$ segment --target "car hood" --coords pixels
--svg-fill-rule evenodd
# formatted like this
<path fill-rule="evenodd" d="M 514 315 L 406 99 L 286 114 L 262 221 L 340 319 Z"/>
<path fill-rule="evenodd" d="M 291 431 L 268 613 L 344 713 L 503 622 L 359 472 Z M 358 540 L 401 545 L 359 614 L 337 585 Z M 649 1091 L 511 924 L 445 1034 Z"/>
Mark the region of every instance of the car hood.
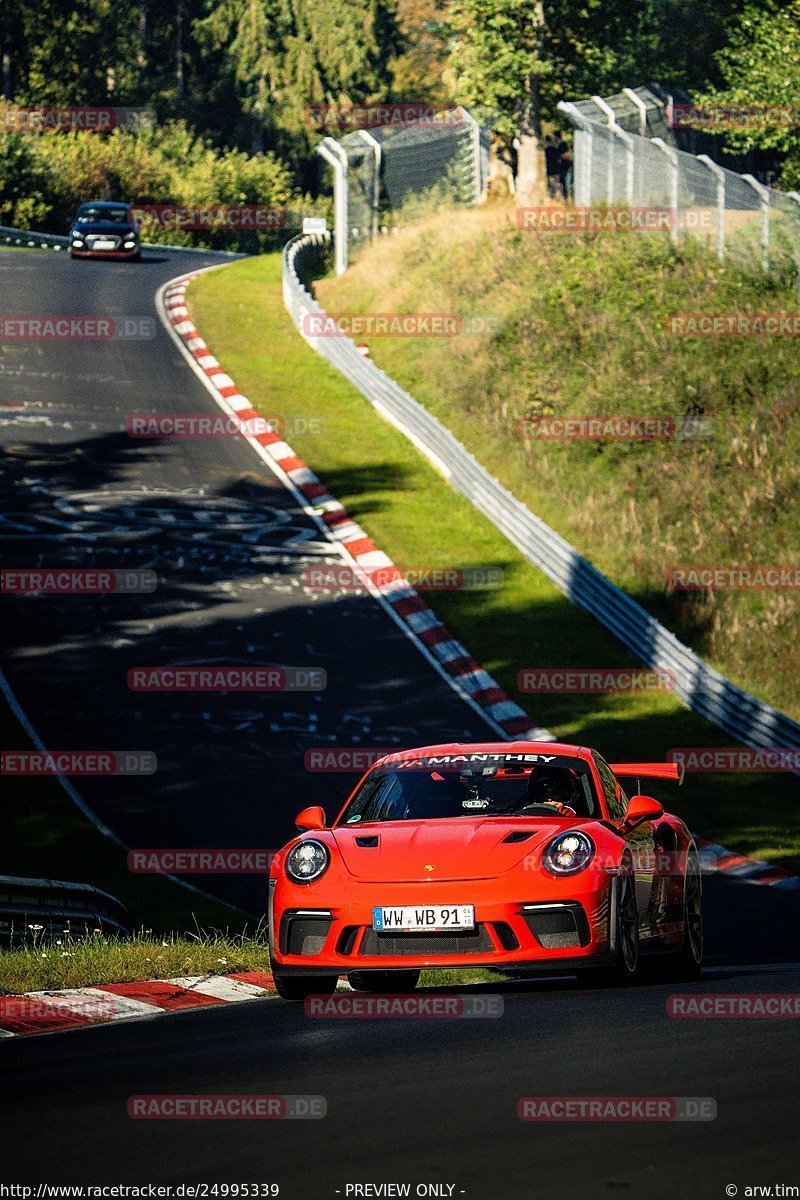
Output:
<path fill-rule="evenodd" d="M 396 882 L 483 879 L 495 877 L 511 870 L 532 854 L 537 856 L 546 843 L 559 832 L 575 825 L 574 821 L 539 819 L 506 819 L 497 817 L 485 819 L 454 818 L 434 821 L 404 821 L 366 824 L 356 827 L 338 827 L 331 832 L 347 870 L 355 877 L 366 882 Z M 511 834 L 521 839 L 523 833 L 531 835 L 524 840 L 506 841 Z"/>
<path fill-rule="evenodd" d="M 95 221 L 97 222 L 79 223 L 75 223 L 72 228 L 72 231 L 83 235 L 106 235 L 129 236 L 135 232 L 131 226 L 113 222 Z"/>

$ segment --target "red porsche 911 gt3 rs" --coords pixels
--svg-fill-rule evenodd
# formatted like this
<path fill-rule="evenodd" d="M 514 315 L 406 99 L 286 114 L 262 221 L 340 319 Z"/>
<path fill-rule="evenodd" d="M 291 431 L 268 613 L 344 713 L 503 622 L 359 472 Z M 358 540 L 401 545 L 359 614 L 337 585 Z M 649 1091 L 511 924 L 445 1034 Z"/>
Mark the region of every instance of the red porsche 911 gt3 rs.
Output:
<path fill-rule="evenodd" d="M 321 808 L 306 808 L 296 820 L 301 833 L 273 859 L 269 884 L 269 932 L 272 967 L 277 990 L 285 999 L 300 1000 L 313 993 L 331 993 L 342 974 L 356 990 L 403 992 L 415 987 L 422 969 L 482 967 L 516 972 L 554 970 L 617 984 L 636 981 L 643 954 L 659 954 L 665 974 L 676 979 L 697 976 L 703 957 L 701 878 L 697 849 L 687 826 L 648 795 L 627 796 L 620 780 L 681 780 L 675 764 L 608 764 L 592 749 L 555 743 L 440 744 L 386 756 L 367 771 L 330 827 Z"/>

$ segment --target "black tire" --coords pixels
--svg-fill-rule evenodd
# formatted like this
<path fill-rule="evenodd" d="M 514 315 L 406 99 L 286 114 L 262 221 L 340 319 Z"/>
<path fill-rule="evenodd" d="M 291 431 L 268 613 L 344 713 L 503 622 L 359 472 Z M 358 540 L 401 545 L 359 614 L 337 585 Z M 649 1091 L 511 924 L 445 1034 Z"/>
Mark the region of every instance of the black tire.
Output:
<path fill-rule="evenodd" d="M 376 971 L 351 972 L 347 977 L 351 987 L 357 992 L 371 993 L 406 994 L 412 992 L 417 986 L 421 972 L 417 970 L 393 971 Z"/>
<path fill-rule="evenodd" d="M 311 976 L 283 975 L 273 970 L 273 977 L 276 990 L 279 996 L 286 1000 L 294 1002 L 301 1002 L 311 995 L 331 995 L 335 992 L 339 976 Z"/>
<path fill-rule="evenodd" d="M 141 250 L 137 250 L 131 257 L 130 261 L 137 263 L 141 261 Z"/>
<path fill-rule="evenodd" d="M 626 862 L 616 879 L 615 897 L 616 909 L 616 939 L 615 960 L 612 965 L 599 968 L 588 968 L 578 973 L 578 984 L 587 987 L 609 987 L 630 986 L 639 982 L 641 975 L 641 962 L 639 949 L 638 911 L 635 890 L 635 877 L 631 863 Z"/>
<path fill-rule="evenodd" d="M 698 857 L 694 851 L 690 851 L 687 860 L 684 878 L 684 940 L 678 951 L 659 956 L 654 962 L 658 978 L 665 982 L 691 981 L 698 977 L 703 966 L 704 944 L 701 873 Z"/>

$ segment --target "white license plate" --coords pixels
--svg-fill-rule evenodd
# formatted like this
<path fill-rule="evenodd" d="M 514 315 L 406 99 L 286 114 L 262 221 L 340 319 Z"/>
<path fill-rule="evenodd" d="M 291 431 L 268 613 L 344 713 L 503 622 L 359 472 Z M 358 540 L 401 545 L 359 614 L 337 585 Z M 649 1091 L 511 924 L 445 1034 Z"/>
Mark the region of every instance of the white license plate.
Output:
<path fill-rule="evenodd" d="M 117 248 L 117 244 L 116 241 L 109 239 L 97 239 L 92 243 L 92 248 L 96 250 L 113 250 Z"/>
<path fill-rule="evenodd" d="M 465 930 L 474 929 L 474 905 L 444 905 L 420 906 L 384 907 L 373 907 L 373 930 L 381 932 L 442 932 L 450 930 Z"/>

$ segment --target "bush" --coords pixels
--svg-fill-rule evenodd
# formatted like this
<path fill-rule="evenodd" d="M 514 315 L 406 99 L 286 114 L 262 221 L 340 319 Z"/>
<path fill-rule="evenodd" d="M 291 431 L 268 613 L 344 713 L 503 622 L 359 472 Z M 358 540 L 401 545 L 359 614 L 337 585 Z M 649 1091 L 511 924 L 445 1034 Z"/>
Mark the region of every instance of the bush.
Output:
<path fill-rule="evenodd" d="M 287 210 L 324 213 L 325 205 L 299 196 L 287 166 L 272 153 L 250 156 L 239 150 L 219 150 L 193 132 L 183 121 L 174 121 L 153 129 L 115 130 L 107 135 L 89 131 L 28 133 L 16 131 L 0 133 L 0 223 L 64 234 L 79 204 L 90 199 L 113 199 L 145 204 L 173 204 L 191 206 L 256 204 Z M 162 227 L 150 221 L 142 227 L 145 240 L 173 244 L 191 244 L 253 252 L 276 247 L 286 236 L 281 230 L 259 232 L 207 231 L 197 234 Z M 0 103 L 0 113 L 9 106 Z M 290 214 L 289 227 L 296 223 Z"/>

